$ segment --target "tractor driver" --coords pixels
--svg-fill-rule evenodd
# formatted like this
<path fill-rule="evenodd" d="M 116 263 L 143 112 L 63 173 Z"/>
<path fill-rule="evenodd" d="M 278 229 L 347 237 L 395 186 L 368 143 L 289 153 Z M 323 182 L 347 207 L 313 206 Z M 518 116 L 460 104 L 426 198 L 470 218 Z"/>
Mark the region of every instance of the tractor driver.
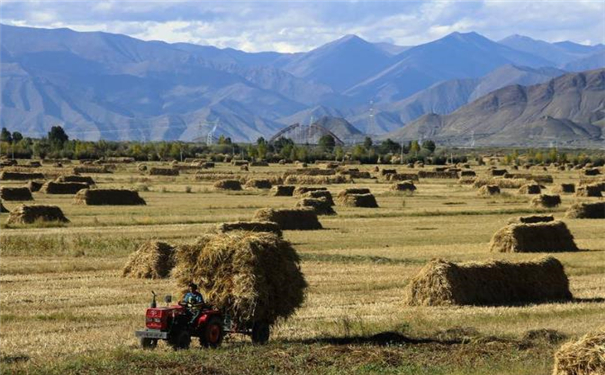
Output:
<path fill-rule="evenodd" d="M 190 323 L 194 323 L 199 316 L 201 312 L 201 308 L 204 304 L 204 300 L 202 294 L 198 290 L 198 286 L 194 283 L 190 283 L 188 287 L 189 287 L 189 291 L 185 295 L 181 304 L 182 305 L 187 307 L 192 316 Z"/>

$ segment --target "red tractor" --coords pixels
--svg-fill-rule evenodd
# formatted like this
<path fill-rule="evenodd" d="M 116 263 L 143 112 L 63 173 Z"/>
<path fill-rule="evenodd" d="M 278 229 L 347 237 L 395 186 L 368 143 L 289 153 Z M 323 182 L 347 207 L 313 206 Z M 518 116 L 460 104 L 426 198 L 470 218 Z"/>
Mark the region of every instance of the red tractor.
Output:
<path fill-rule="evenodd" d="M 152 291 L 153 297 L 151 305 L 146 311 L 146 329 L 135 332 L 136 337 L 139 338 L 141 346 L 146 349 L 153 349 L 157 347 L 158 340 L 165 340 L 174 350 L 190 348 L 191 337 L 198 337 L 202 347 L 216 348 L 221 345 L 224 335 L 228 333 L 239 333 L 251 336 L 253 344 L 264 344 L 268 342 L 270 334 L 270 324 L 262 322 L 247 323 L 239 326 L 233 323 L 228 315 L 208 305 L 197 306 L 199 313 L 195 319 L 191 307 L 181 304 L 168 306 L 171 301 L 171 296 L 165 296 L 166 307 L 157 307 L 156 294 Z"/>

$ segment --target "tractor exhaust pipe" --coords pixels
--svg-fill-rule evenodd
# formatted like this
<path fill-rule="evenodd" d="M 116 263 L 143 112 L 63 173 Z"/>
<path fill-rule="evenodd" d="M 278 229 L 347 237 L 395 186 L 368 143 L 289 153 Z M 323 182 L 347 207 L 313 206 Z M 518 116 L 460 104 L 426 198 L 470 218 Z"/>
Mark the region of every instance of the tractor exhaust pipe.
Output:
<path fill-rule="evenodd" d="M 153 298 L 152 296 L 152 301 L 150 305 L 150 308 L 155 308 L 157 307 L 156 294 L 154 291 L 151 291 Z"/>

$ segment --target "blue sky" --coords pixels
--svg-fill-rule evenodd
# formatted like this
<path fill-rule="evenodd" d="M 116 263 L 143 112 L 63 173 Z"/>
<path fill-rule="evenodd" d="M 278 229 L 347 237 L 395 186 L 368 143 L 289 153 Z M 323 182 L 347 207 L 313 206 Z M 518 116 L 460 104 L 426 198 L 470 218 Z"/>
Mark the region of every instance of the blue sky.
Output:
<path fill-rule="evenodd" d="M 260 1 L 252 2 L 230 1 L 213 2 L 205 1 L 73 1 L 64 2 L 44 1 L 19 1 L 3 0 L 0 6 L 0 19 L 2 23 L 24 26 L 56 28 L 67 27 L 80 31 L 102 31 L 125 34 L 145 40 L 163 40 L 169 42 L 185 42 L 254 51 L 273 50 L 283 52 L 306 51 L 348 34 L 355 34 L 373 42 L 387 42 L 403 45 L 414 45 L 437 39 L 454 31 L 465 32 L 476 31 L 496 41 L 514 33 L 552 42 L 570 40 L 585 44 L 605 43 L 605 0 L 573 1 L 521 1 L 499 0 L 465 1 L 284 1 Z"/>

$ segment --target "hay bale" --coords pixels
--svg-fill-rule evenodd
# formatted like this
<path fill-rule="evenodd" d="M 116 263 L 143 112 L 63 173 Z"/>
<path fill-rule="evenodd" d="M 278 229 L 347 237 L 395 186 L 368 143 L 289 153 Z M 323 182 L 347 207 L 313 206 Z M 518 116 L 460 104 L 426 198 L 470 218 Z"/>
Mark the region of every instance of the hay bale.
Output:
<path fill-rule="evenodd" d="M 377 202 L 373 194 L 347 194 L 349 195 L 339 196 L 337 200 L 340 205 L 351 207 L 376 208 L 378 208 Z"/>
<path fill-rule="evenodd" d="M 139 164 L 138 163 L 137 168 L 140 172 L 144 172 L 147 171 L 148 168 L 147 165 L 143 164 Z"/>
<path fill-rule="evenodd" d="M 79 191 L 83 189 L 88 189 L 89 185 L 85 183 L 75 182 L 59 182 L 49 181 L 44 184 L 40 190 L 40 192 L 48 194 L 75 194 Z"/>
<path fill-rule="evenodd" d="M 92 177 L 88 176 L 70 175 L 63 175 L 58 177 L 54 180 L 57 182 L 75 182 L 82 183 L 86 184 L 90 186 L 95 185 L 95 182 Z"/>
<path fill-rule="evenodd" d="M 403 191 L 409 192 L 413 192 L 417 189 L 416 187 L 412 181 L 406 181 L 397 183 L 391 185 L 390 190 L 398 192 Z"/>
<path fill-rule="evenodd" d="M 587 168 L 583 170 L 583 174 L 586 176 L 594 176 L 599 175 L 601 174 L 599 169 L 597 168 Z"/>
<path fill-rule="evenodd" d="M 534 215 L 530 216 L 524 216 L 516 218 L 511 219 L 507 222 L 510 224 L 519 223 L 523 223 L 527 224 L 532 223 L 551 222 L 554 221 L 554 216 L 550 215 Z"/>
<path fill-rule="evenodd" d="M 476 172 L 472 170 L 463 170 L 460 172 L 460 176 L 463 177 L 472 177 L 476 176 Z"/>
<path fill-rule="evenodd" d="M 173 273 L 179 286 L 184 288 L 190 282 L 197 282 L 208 302 L 217 308 L 228 313 L 236 323 L 245 326 L 251 322 L 264 322 L 272 325 L 279 320 L 287 319 L 301 306 L 304 301 L 307 284 L 300 268 L 300 258 L 289 242 L 273 234 L 246 232 L 240 231 L 202 237 L 193 245 L 178 247 L 176 254 L 177 265 Z"/>
<path fill-rule="evenodd" d="M 276 185 L 278 186 L 273 186 L 271 192 L 273 196 L 292 196 L 294 192 L 295 188 L 295 186 L 289 185 Z"/>
<path fill-rule="evenodd" d="M 370 189 L 366 188 L 346 188 L 348 189 L 341 190 L 336 197 L 341 198 L 347 195 L 356 194 L 369 194 L 371 193 Z"/>
<path fill-rule="evenodd" d="M 537 184 L 533 183 L 529 184 L 527 184 L 518 189 L 518 193 L 521 194 L 540 194 L 541 192 L 541 186 Z"/>
<path fill-rule="evenodd" d="M 418 174 L 410 173 L 398 173 L 394 174 L 387 174 L 384 178 L 388 181 L 419 181 L 419 176 Z"/>
<path fill-rule="evenodd" d="M 505 169 L 490 169 L 492 170 L 488 170 L 488 175 L 493 176 L 504 176 L 504 175 L 509 172 Z"/>
<path fill-rule="evenodd" d="M 385 176 L 389 174 L 396 174 L 397 172 L 397 170 L 395 169 L 381 169 L 380 171 L 380 175 L 383 176 Z"/>
<path fill-rule="evenodd" d="M 94 166 L 92 165 L 80 165 L 82 166 L 77 166 L 73 168 L 73 174 L 88 173 L 96 173 L 101 174 L 112 173 L 111 168 L 109 165 Z"/>
<path fill-rule="evenodd" d="M 322 226 L 317 217 L 315 210 L 306 208 L 288 209 L 280 209 L 264 208 L 256 211 L 253 217 L 252 221 L 268 221 L 277 223 L 282 230 L 313 230 L 322 229 Z"/>
<path fill-rule="evenodd" d="M 11 211 L 6 224 L 31 224 L 37 221 L 69 223 L 69 220 L 64 215 L 62 211 L 58 206 L 42 205 L 20 205 Z"/>
<path fill-rule="evenodd" d="M 511 224 L 497 231 L 493 236 L 490 243 L 490 251 L 499 252 L 570 252 L 579 250 L 570 231 L 564 223 L 560 221 L 553 221 L 551 222 L 525 223 Z"/>
<path fill-rule="evenodd" d="M 0 187 L 0 198 L 6 201 L 30 201 L 34 199 L 28 187 Z"/>
<path fill-rule="evenodd" d="M 123 277 L 154 279 L 161 279 L 169 277 L 171 271 L 174 267 L 175 263 L 174 255 L 175 249 L 170 245 L 166 243 L 157 241 L 150 241 L 143 244 L 134 252 L 130 255 L 123 269 L 122 274 Z"/>
<path fill-rule="evenodd" d="M 593 203 L 577 203 L 570 206 L 565 215 L 566 218 L 589 219 L 605 219 L 605 202 L 597 202 Z"/>
<path fill-rule="evenodd" d="M 317 215 L 334 215 L 337 213 L 333 209 L 329 202 L 324 198 L 303 198 L 297 202 L 295 207 L 300 208 L 312 208 Z"/>
<path fill-rule="evenodd" d="M 446 171 L 420 171 L 418 172 L 418 176 L 419 178 L 452 179 L 458 179 L 459 177 L 458 172 L 456 171 L 444 170 Z"/>
<path fill-rule="evenodd" d="M 255 161 L 250 163 L 250 166 L 255 167 L 268 167 L 269 165 L 270 164 L 266 161 L 262 161 L 263 160 L 259 161 Z"/>
<path fill-rule="evenodd" d="M 30 191 L 31 192 L 35 192 L 39 191 L 42 187 L 44 183 L 45 182 L 39 181 L 30 180 L 28 184 L 28 188 Z"/>
<path fill-rule="evenodd" d="M 330 206 L 334 206 L 334 201 L 332 195 L 329 191 L 325 190 L 318 190 L 314 191 L 310 191 L 302 195 L 303 198 L 314 198 L 316 199 L 321 198 L 326 200 Z"/>
<path fill-rule="evenodd" d="M 509 188 L 507 189 L 517 188 L 517 189 L 527 184 L 527 180 L 523 179 L 517 179 L 495 178 L 476 178 L 473 183 L 473 188 L 479 188 L 485 185 L 495 185 L 502 189 Z"/>
<path fill-rule="evenodd" d="M 578 340 L 566 343 L 555 353 L 554 360 L 554 367 L 552 375 L 605 375 L 605 330 L 601 329 L 598 332 L 588 333 Z"/>
<path fill-rule="evenodd" d="M 336 184 L 347 183 L 351 182 L 350 177 L 341 175 L 331 176 L 318 176 L 296 175 L 291 175 L 284 178 L 284 183 L 292 185 L 301 184 L 321 185 L 322 184 Z"/>
<path fill-rule="evenodd" d="M 272 188 L 272 184 L 270 180 L 266 179 L 251 179 L 246 182 L 245 186 L 246 188 L 261 189 L 270 189 Z"/>
<path fill-rule="evenodd" d="M 149 169 L 149 175 L 164 176 L 177 176 L 180 174 L 179 169 L 175 168 L 167 168 L 153 167 Z"/>
<path fill-rule="evenodd" d="M 74 198 L 74 204 L 97 205 L 146 205 L 145 200 L 139 196 L 138 192 L 134 190 L 120 189 L 89 189 L 83 189 L 77 192 Z"/>
<path fill-rule="evenodd" d="M 404 301 L 405 305 L 422 306 L 481 305 L 500 305 L 551 301 L 570 300 L 572 295 L 569 289 L 569 283 L 562 264 L 552 256 L 533 261 L 519 262 L 496 261 L 463 263 L 457 264 L 440 259 L 435 259 L 428 263 L 410 282 L 406 287 L 404 293 Z"/>
<path fill-rule="evenodd" d="M 301 197 L 305 194 L 312 191 L 327 191 L 327 187 L 317 187 L 299 186 L 301 187 L 296 187 L 293 191 L 293 196 L 297 197 Z"/>
<path fill-rule="evenodd" d="M 600 197 L 602 196 L 601 191 L 601 186 L 598 184 L 591 184 L 593 185 L 589 185 L 581 186 L 576 189 L 575 196 L 582 197 Z"/>
<path fill-rule="evenodd" d="M 549 208 L 553 208 L 558 206 L 562 203 L 561 198 L 559 195 L 551 195 L 541 194 L 540 196 L 536 197 L 531 200 L 530 204 L 535 207 Z"/>
<path fill-rule="evenodd" d="M 573 183 L 563 183 L 558 185 L 553 188 L 553 191 L 557 193 L 575 193 L 575 184 Z"/>
<path fill-rule="evenodd" d="M 282 238 L 282 232 L 278 224 L 274 222 L 262 221 L 239 221 L 237 222 L 231 222 L 218 224 L 216 229 L 218 233 L 224 233 L 234 231 L 264 232 L 269 232 L 274 234 Z"/>
<path fill-rule="evenodd" d="M 481 187 L 480 187 L 478 191 L 478 194 L 484 196 L 494 195 L 499 194 L 501 193 L 500 188 L 496 185 L 485 185 Z"/>
<path fill-rule="evenodd" d="M 22 181 L 31 180 L 41 180 L 45 178 L 43 173 L 30 173 L 24 172 L 8 171 L 0 172 L 0 179 L 5 181 L 10 180 Z"/>
<path fill-rule="evenodd" d="M 215 182 L 214 185 L 213 185 L 215 189 L 223 190 L 227 190 L 238 191 L 243 189 L 239 180 L 222 180 Z"/>

